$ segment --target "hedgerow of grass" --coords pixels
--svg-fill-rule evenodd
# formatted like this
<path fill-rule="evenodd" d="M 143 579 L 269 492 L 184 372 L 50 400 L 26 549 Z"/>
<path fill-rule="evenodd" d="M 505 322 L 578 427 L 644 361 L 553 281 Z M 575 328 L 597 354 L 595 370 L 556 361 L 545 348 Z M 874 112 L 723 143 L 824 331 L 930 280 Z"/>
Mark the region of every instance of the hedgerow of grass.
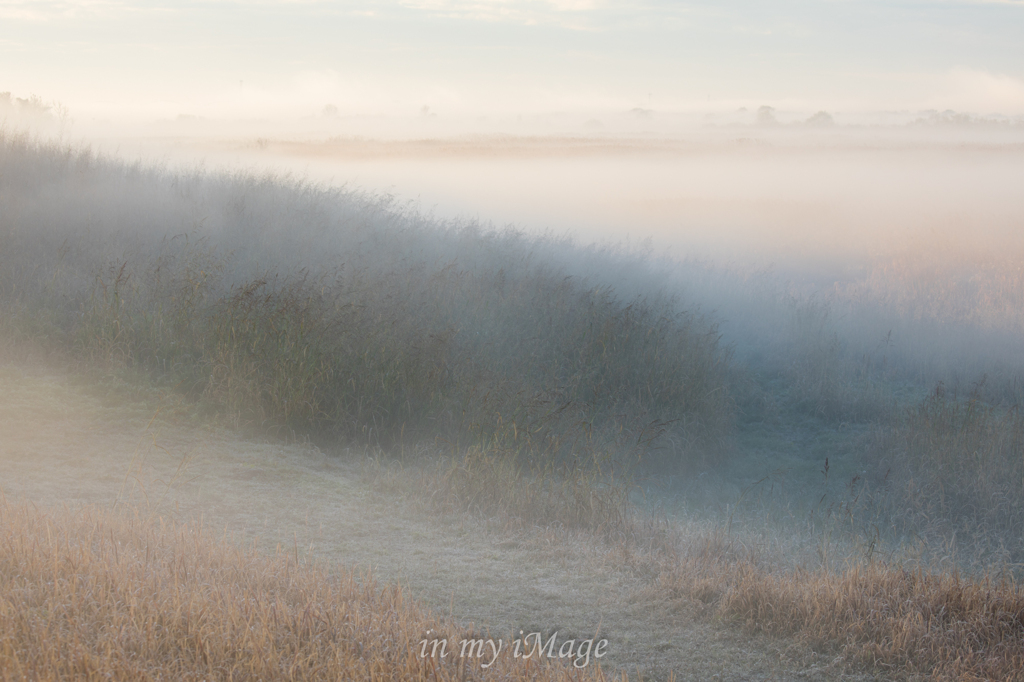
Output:
<path fill-rule="evenodd" d="M 406 441 L 442 439 L 459 447 L 488 447 L 536 467 L 593 460 L 595 447 L 618 458 L 620 466 L 653 460 L 686 468 L 719 451 L 729 431 L 732 411 L 726 377 L 728 358 L 713 324 L 652 284 L 623 300 L 602 278 L 600 265 L 630 263 L 628 255 L 580 249 L 557 239 L 427 221 L 379 199 L 278 179 L 247 176 L 172 174 L 94 157 L 88 152 L 41 144 L 8 135 L 0 138 L 0 174 L 15 177 L 0 190 L 0 300 L 9 331 L 27 338 L 42 338 L 94 360 L 143 369 L 244 426 L 327 440 L 359 441 L 387 448 Z"/>

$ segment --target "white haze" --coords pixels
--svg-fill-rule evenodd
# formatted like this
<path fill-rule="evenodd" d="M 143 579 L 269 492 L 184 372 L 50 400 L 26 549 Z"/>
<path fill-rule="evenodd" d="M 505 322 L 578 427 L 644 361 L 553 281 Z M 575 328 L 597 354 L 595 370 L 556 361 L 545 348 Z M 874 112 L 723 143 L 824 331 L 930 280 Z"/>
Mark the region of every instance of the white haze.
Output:
<path fill-rule="evenodd" d="M 1024 284 L 1024 192 L 1024 124 L 1019 118 L 932 111 L 847 114 L 759 108 L 674 115 L 646 109 L 503 117 L 444 117 L 427 110 L 409 117 L 351 117 L 327 111 L 316 117 L 259 122 L 189 118 L 116 126 L 51 115 L 36 121 L 36 130 L 110 155 L 173 168 L 286 175 L 395 197 L 392 205 L 436 219 L 574 237 L 577 244 L 613 244 L 642 253 L 686 304 L 712 314 L 740 358 L 775 356 L 777 364 L 802 355 L 807 337 L 828 348 L 832 337 L 843 339 L 833 364 L 856 363 L 875 355 L 921 385 L 941 380 L 963 385 L 985 376 L 1006 377 L 1013 391 L 1013 377 L 1024 373 L 1024 304 L 1018 292 Z M 629 272 L 603 277 L 625 297 L 645 289 L 628 282 Z"/>
<path fill-rule="evenodd" d="M 686 304 L 711 312 L 738 358 L 784 366 L 841 339 L 831 363 L 853 372 L 865 362 L 888 363 L 903 377 L 925 386 L 940 381 L 965 388 L 986 376 L 1001 400 L 1024 370 L 1024 351 L 1017 340 L 1024 331 L 1024 308 L 1017 291 L 1024 282 L 1024 191 L 1024 128 L 1004 122 L 987 124 L 933 116 L 917 123 L 813 129 L 795 125 L 760 126 L 745 122 L 654 127 L 650 122 L 594 133 L 555 134 L 542 128 L 517 135 L 487 133 L 427 135 L 401 131 L 369 137 L 300 135 L 190 138 L 146 142 L 169 163 L 188 166 L 201 156 L 208 166 L 284 172 L 320 181 L 393 194 L 399 204 L 443 220 L 473 220 L 499 227 L 510 225 L 530 233 L 571 234 L 579 244 L 616 243 L 645 253 L 651 262 L 667 258 L 664 283 L 680 292 Z M 628 296 L 628 273 L 616 273 L 611 284 Z"/>
<path fill-rule="evenodd" d="M 622 115 L 568 123 L 555 117 L 512 121 L 471 121 L 445 127 L 431 122 L 378 120 L 281 127 L 254 124 L 244 128 L 181 120 L 116 138 L 107 130 L 91 138 L 94 149 L 174 166 L 287 173 L 316 181 L 394 195 L 399 203 L 441 219 L 470 219 L 531 232 L 571 233 L 579 242 L 648 243 L 661 255 L 770 266 L 830 285 L 874 259 L 913 250 L 956 247 L 980 253 L 1021 249 L 1019 222 L 1024 212 L 1024 194 L 1018 190 L 1024 173 L 1024 125 L 1009 121 L 981 122 L 924 114 L 894 125 L 834 125 L 819 130 L 794 123 L 760 127 L 736 114 L 673 120 Z"/>

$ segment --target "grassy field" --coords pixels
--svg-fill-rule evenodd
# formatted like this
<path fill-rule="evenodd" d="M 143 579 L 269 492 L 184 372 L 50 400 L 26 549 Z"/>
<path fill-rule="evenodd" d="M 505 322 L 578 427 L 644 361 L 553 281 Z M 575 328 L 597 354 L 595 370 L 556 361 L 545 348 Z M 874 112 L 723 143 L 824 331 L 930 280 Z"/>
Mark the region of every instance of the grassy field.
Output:
<path fill-rule="evenodd" d="M 1023 374 L 1020 254 L 939 247 L 877 258 L 857 279 L 821 292 L 768 272 L 697 262 L 667 263 L 637 252 L 426 218 L 389 200 L 276 177 L 163 171 L 6 133 L 0 138 L 0 332 L 9 351 L 69 362 L 123 392 L 156 391 L 186 417 L 281 443 L 306 442 L 339 459 L 354 451 L 377 453 L 375 484 L 390 495 L 421 497 L 429 513 L 482 519 L 503 534 L 550 528 L 615 552 L 643 577 L 640 592 L 702 619 L 780 638 L 837 660 L 828 674 L 949 679 L 1020 679 L 1024 605 L 1016 580 L 1024 563 L 1024 430 L 1019 410 Z M 197 541 L 180 554 L 233 566 L 208 580 L 230 593 L 244 571 L 287 573 L 299 565 Z M 168 549 L 187 536 L 189 525 L 158 532 L 154 522 L 89 510 L 88 523 Z M 8 546 L 13 561 L 29 561 L 40 528 L 79 523 L 75 515 L 43 517 L 18 506 L 5 508 L 5 524 L 30 527 Z M 177 659 L 148 639 L 146 664 L 169 675 L 228 676 L 234 661 L 208 668 L 204 658 Z M 322 643 L 322 636 L 301 628 L 267 636 L 304 661 Z M 342 590 L 328 598 L 346 602 L 354 584 L 303 568 L 310 589 Z M 237 611 L 219 596 L 217 647 L 230 651 Z M 391 590 L 365 590 L 369 610 L 397 611 Z M 145 601 L 155 618 L 180 596 L 158 596 L 167 585 L 153 584 Z M 11 665 L 44 653 L 38 643 L 3 649 Z M 38 624 L 68 635 L 100 627 Z M 112 609 L 91 621 L 136 623 Z M 25 585 L 57 585 L 58 577 L 40 574 Z M 397 645 L 388 644 L 372 659 L 382 664 Z M 111 562 L 100 542 L 95 566 Z"/>

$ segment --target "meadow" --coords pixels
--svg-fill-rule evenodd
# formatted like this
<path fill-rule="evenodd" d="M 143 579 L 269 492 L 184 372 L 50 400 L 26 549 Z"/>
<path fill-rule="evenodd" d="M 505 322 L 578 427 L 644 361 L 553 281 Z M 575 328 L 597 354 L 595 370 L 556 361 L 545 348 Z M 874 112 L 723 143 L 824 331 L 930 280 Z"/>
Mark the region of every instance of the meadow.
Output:
<path fill-rule="evenodd" d="M 332 457 L 374 453 L 377 485 L 420 497 L 437 513 L 475 515 L 506 531 L 539 528 L 585 535 L 594 545 L 614 547 L 642 567 L 650 596 L 712 623 L 789 640 L 839 660 L 831 674 L 935 679 L 1013 679 L 1023 677 L 1024 600 L 1017 582 L 1024 559 L 1024 418 L 1022 414 L 1024 280 L 1020 250 L 933 243 L 870 257 L 856 275 L 820 288 L 773 270 L 697 259 L 663 260 L 642 249 L 580 244 L 569 238 L 426 216 L 387 197 L 268 174 L 169 170 L 7 132 L 0 136 L 0 335 L 15 356 L 26 349 L 175 396 L 195 414 L 253 437 L 312 444 Z M 405 625 L 384 624 L 395 635 L 370 654 L 374 669 L 344 658 L 349 635 L 322 629 L 328 610 L 310 616 L 309 597 L 252 596 L 251 601 L 285 599 L 295 617 L 260 635 L 296 657 L 260 672 L 229 656 L 245 633 L 232 630 L 246 608 L 209 593 L 224 614 L 207 617 L 217 656 L 190 647 L 187 631 L 170 652 L 161 638 L 141 637 L 137 653 L 115 655 L 98 625 L 146 628 L 184 603 L 173 574 L 145 587 L 145 617 L 102 609 L 66 627 L 50 606 L 1 648 L 5 669 L 33 665 L 31 676 L 61 676 L 57 660 L 37 657 L 75 642 L 79 664 L 123 676 L 137 657 L 159 675 L 321 677 L 332 669 L 362 678 L 427 675 L 393 651 L 409 643 Z M 184 572 L 213 571 L 205 584 L 230 591 L 259 575 L 289 595 L 292 570 L 317 603 L 360 603 L 366 615 L 398 613 L 420 628 L 428 622 L 392 592 L 224 545 L 190 544 L 188 530 L 88 509 L 79 516 L 38 516 L 21 506 L 2 509 L 10 535 L 4 560 L 40 568 L 6 593 L 79 584 L 56 566 L 94 565 L 114 585 L 130 585 L 135 575 L 103 538 L 125 533 L 124 545 L 153 546 L 200 563 Z M 27 541 L 52 526 L 64 545 Z M 5 617 L 24 618 L 24 611 L 9 601 Z M 503 676 L 534 676 L 512 663 Z M 70 540 L 92 537 L 88 555 Z"/>

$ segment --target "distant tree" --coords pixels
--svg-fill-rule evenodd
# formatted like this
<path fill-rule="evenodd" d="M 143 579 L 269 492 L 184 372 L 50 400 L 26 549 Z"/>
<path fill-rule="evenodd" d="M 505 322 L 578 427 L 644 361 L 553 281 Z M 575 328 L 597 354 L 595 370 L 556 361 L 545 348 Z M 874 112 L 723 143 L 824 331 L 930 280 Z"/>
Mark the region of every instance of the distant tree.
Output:
<path fill-rule="evenodd" d="M 830 127 L 836 124 L 832 116 L 827 111 L 819 111 L 805 121 L 805 125 L 809 127 L 817 127 L 819 128 Z"/>
<path fill-rule="evenodd" d="M 775 108 L 768 106 L 761 106 L 757 111 L 756 120 L 758 125 L 763 126 L 775 126 L 779 124 L 775 116 Z"/>
<path fill-rule="evenodd" d="M 0 122 L 9 121 L 17 125 L 34 125 L 42 123 L 51 124 L 57 120 L 63 127 L 69 119 L 67 107 L 55 102 L 47 105 L 38 95 L 32 95 L 26 98 L 14 97 L 11 92 L 0 92 Z"/>
<path fill-rule="evenodd" d="M 24 115 L 31 118 L 41 118 L 46 116 L 51 108 L 50 106 L 45 104 L 41 98 L 35 95 L 33 95 L 28 98 L 16 98 L 16 106 L 20 114 Z"/>

